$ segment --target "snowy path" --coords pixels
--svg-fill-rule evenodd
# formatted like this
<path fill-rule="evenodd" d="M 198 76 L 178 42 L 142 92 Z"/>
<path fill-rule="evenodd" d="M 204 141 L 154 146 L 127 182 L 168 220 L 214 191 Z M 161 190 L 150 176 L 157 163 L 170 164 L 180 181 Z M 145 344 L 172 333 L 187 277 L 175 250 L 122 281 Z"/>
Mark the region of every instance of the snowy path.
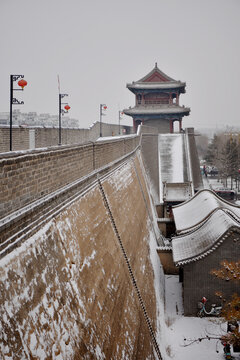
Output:
<path fill-rule="evenodd" d="M 212 318 L 204 318 L 200 319 L 196 317 L 182 317 L 182 288 L 178 281 L 178 276 L 166 275 L 165 277 L 166 293 L 165 292 L 166 306 L 165 319 L 167 332 L 166 336 L 168 343 L 168 353 L 169 355 L 167 359 L 180 360 L 219 360 L 224 359 L 222 347 L 220 343 L 215 340 L 210 340 L 212 341 L 205 340 L 187 347 L 183 347 L 184 343 L 184 338 L 192 339 L 207 335 L 215 336 L 224 333 L 224 324 L 222 324 L 222 333 L 219 324 L 220 319 Z M 240 354 L 234 354 L 234 359 L 239 360 L 240 358 Z M 218 354 L 216 351 L 216 347 L 219 352 Z"/>

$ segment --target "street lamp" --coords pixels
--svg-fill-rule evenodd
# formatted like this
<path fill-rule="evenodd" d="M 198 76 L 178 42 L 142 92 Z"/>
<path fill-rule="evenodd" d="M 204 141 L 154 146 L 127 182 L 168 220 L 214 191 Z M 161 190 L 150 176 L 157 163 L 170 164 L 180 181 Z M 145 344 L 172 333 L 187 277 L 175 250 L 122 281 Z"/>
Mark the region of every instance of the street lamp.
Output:
<path fill-rule="evenodd" d="M 59 92 L 59 144 L 60 146 L 62 142 L 61 137 L 61 116 L 65 114 L 66 112 L 67 114 L 69 109 L 70 111 L 70 105 L 69 107 L 68 103 L 62 103 L 62 98 L 64 98 L 64 97 L 69 95 L 67 94 L 60 94 Z M 65 105 L 64 109 L 62 109 L 62 105 Z"/>
<path fill-rule="evenodd" d="M 122 120 L 122 119 L 121 115 L 125 114 L 123 112 L 119 110 L 119 136 L 121 132 L 120 129 L 120 120 Z"/>
<path fill-rule="evenodd" d="M 10 151 L 12 151 L 12 105 L 21 105 L 25 103 L 13 97 L 13 91 L 23 91 L 25 86 L 27 85 L 27 81 L 25 80 L 24 79 L 24 75 L 10 75 Z M 18 85 L 22 88 L 20 89 L 14 89 L 13 86 L 13 82 L 19 80 L 17 79 L 22 79 L 18 81 Z"/>
<path fill-rule="evenodd" d="M 100 137 L 102 137 L 102 116 L 106 114 L 103 113 L 103 110 L 106 110 L 107 108 L 106 104 L 100 104 Z"/>

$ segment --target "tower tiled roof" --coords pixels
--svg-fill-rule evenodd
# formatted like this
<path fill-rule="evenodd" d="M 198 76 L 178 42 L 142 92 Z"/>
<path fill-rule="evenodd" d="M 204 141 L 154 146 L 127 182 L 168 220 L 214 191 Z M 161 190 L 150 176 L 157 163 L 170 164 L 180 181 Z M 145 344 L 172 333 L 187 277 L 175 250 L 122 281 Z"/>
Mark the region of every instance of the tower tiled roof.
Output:
<path fill-rule="evenodd" d="M 177 114 L 189 115 L 190 110 L 191 109 L 183 106 L 171 105 L 162 105 L 158 107 L 143 106 L 139 106 L 127 109 L 124 109 L 124 113 L 131 116 L 134 115 L 157 115 L 161 114 L 162 115 L 166 114 L 164 115 L 170 114 L 168 115 Z"/>
<path fill-rule="evenodd" d="M 157 63 L 156 63 L 154 68 L 145 76 L 139 80 L 131 83 L 128 83 L 127 86 L 128 89 L 134 92 L 137 90 L 162 90 L 179 89 L 182 91 L 180 92 L 185 92 L 185 88 L 186 84 L 187 83 L 175 80 L 164 73 L 157 67 Z"/>

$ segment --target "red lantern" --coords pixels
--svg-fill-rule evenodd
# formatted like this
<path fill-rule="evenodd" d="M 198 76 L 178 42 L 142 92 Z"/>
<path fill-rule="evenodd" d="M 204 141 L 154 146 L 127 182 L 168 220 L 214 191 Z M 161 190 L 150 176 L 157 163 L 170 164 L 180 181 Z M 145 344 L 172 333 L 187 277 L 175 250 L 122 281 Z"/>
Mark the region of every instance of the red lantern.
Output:
<path fill-rule="evenodd" d="M 107 108 L 106 104 L 103 108 L 105 111 Z"/>
<path fill-rule="evenodd" d="M 67 105 L 64 107 L 66 111 L 70 110 L 70 106 L 68 105 Z"/>
<path fill-rule="evenodd" d="M 18 81 L 18 85 L 22 88 L 22 91 L 27 84 L 27 81 L 26 81 L 23 79 L 22 79 Z"/>

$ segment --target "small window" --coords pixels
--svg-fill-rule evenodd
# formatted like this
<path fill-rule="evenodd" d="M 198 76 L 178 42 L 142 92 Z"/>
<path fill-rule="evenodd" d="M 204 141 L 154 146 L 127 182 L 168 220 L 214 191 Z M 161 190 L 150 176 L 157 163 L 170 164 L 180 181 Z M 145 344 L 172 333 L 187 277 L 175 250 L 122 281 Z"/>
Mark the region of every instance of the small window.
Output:
<path fill-rule="evenodd" d="M 142 99 L 142 95 L 138 94 L 140 95 L 137 95 L 137 103 L 140 104 L 141 104 Z"/>

